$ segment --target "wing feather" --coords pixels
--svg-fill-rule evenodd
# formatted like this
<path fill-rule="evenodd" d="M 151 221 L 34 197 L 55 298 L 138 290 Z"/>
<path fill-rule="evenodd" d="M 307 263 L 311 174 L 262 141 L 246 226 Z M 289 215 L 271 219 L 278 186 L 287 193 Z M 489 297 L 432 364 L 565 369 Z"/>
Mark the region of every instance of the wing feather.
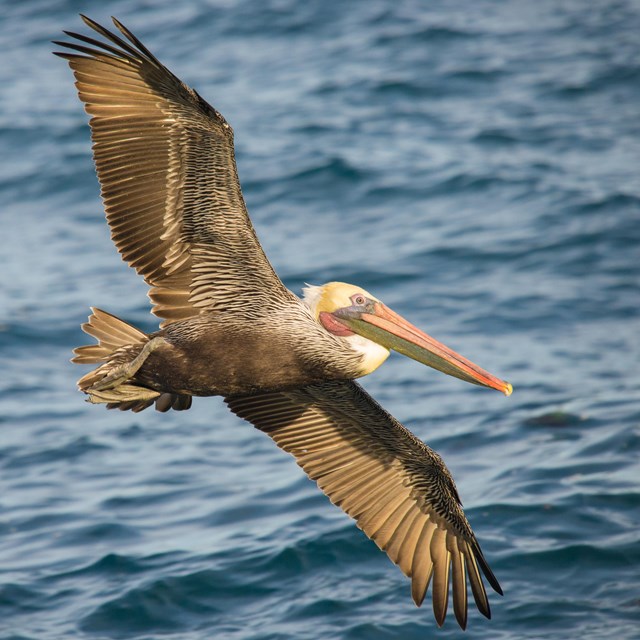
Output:
<path fill-rule="evenodd" d="M 412 596 L 417 606 L 421 606 L 425 596 L 433 571 L 433 562 L 431 554 L 428 550 L 432 539 L 437 529 L 437 525 L 432 520 L 428 520 L 424 524 L 413 559 L 411 572 L 412 584 Z"/>
<path fill-rule="evenodd" d="M 154 305 L 153 311 L 167 323 L 191 317 L 202 312 L 253 304 L 262 297 L 262 304 L 274 304 L 274 299 L 292 297 L 278 278 L 264 254 L 247 213 L 237 174 L 232 129 L 220 114 L 166 68 L 128 29 L 114 19 L 121 36 L 82 16 L 85 23 L 105 40 L 71 32 L 65 32 L 73 41 L 55 43 L 72 52 L 56 52 L 67 61 L 74 72 L 78 94 L 90 116 L 94 156 L 107 218 L 115 245 L 122 256 L 150 285 L 149 295 Z"/>
<path fill-rule="evenodd" d="M 498 582 L 489 568 L 460 505 L 456 488 L 448 471 L 439 456 L 414 436 L 376 403 L 356 382 L 327 382 L 298 389 L 225 399 L 231 410 L 266 433 L 282 448 L 295 456 L 298 463 L 334 503 L 355 519 L 358 525 L 412 580 L 411 590 L 414 601 L 420 606 L 431 582 L 434 614 L 439 626 L 445 621 L 451 585 L 455 618 L 464 629 L 467 618 L 467 572 L 478 610 L 489 618 L 490 611 L 479 567 L 497 592 L 501 593 Z"/>
<path fill-rule="evenodd" d="M 447 546 L 451 554 L 452 564 L 452 585 L 454 613 L 457 620 L 462 629 L 466 629 L 467 619 L 467 597 L 466 580 L 465 561 L 463 553 L 459 549 L 457 539 L 453 536 L 447 536 Z"/>
<path fill-rule="evenodd" d="M 378 503 L 375 507 L 370 509 L 367 513 L 363 513 L 360 518 L 360 524 L 362 529 L 370 532 L 370 537 L 376 542 L 381 538 L 383 525 L 391 521 L 395 513 L 404 506 L 410 506 L 410 502 L 402 492 L 398 493 L 395 489 L 388 492 L 387 496 Z M 383 546 L 379 543 L 378 546 Z"/>
<path fill-rule="evenodd" d="M 413 564 L 413 560 L 418 542 L 424 526 L 424 515 L 417 509 L 411 512 L 404 522 L 404 527 L 398 530 L 395 540 L 400 544 L 392 544 L 388 551 L 389 555 L 393 559 L 392 554 L 397 547 L 397 557 L 395 561 L 406 576 L 411 577 L 411 571 Z"/>
<path fill-rule="evenodd" d="M 439 626 L 443 625 L 446 616 L 449 594 L 450 554 L 446 546 L 447 530 L 438 528 L 431 539 L 429 547 L 429 551 L 433 562 L 433 579 L 432 600 L 434 615 Z"/>
<path fill-rule="evenodd" d="M 386 514 L 386 519 L 372 535 L 374 541 L 381 550 L 386 551 L 391 543 L 395 532 L 408 513 L 415 508 L 414 502 L 402 492 L 398 493 L 403 499 L 401 503 L 392 511 Z"/>

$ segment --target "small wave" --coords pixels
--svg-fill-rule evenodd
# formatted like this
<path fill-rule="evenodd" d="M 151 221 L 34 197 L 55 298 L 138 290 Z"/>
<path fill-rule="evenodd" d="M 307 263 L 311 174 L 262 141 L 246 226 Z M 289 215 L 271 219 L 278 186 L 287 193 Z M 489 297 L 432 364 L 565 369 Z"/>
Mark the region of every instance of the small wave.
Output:
<path fill-rule="evenodd" d="M 104 451 L 109 449 L 109 447 L 92 441 L 89 437 L 84 436 L 75 439 L 64 445 L 56 447 L 45 448 L 35 452 L 21 455 L 15 455 L 8 458 L 4 464 L 5 469 L 18 469 L 48 464 L 56 462 L 75 460 L 95 451 Z"/>
<path fill-rule="evenodd" d="M 638 95 L 638 84 L 640 80 L 640 66 L 631 64 L 620 64 L 618 65 L 606 65 L 603 70 L 595 73 L 587 79 L 580 81 L 570 78 L 543 83 L 542 87 L 547 93 L 561 99 L 576 99 L 590 94 L 613 90 L 628 92 L 636 96 Z"/>
<path fill-rule="evenodd" d="M 90 563 L 80 568 L 61 573 L 55 575 L 55 579 L 63 579 L 87 576 L 110 577 L 128 575 L 133 575 L 142 573 L 148 569 L 147 563 L 131 556 L 127 556 L 115 553 L 109 553 L 98 560 Z"/>
<path fill-rule="evenodd" d="M 326 160 L 320 163 L 297 171 L 289 175 L 286 179 L 296 183 L 309 183 L 316 187 L 325 186 L 335 186 L 336 182 L 341 183 L 350 183 L 360 180 L 363 176 L 363 172 L 341 157 L 335 157 Z"/>
<path fill-rule="evenodd" d="M 404 25 L 400 26 L 387 27 L 374 39 L 373 46 L 385 47 L 400 44 L 404 47 L 417 42 L 443 45 L 449 43 L 455 44 L 465 40 L 470 40 L 478 37 L 480 33 L 473 30 L 457 28 L 443 25 L 432 25 L 416 28 L 411 25 Z"/>
<path fill-rule="evenodd" d="M 528 426 L 553 427 L 558 428 L 578 425 L 586 419 L 582 416 L 564 411 L 554 411 L 527 418 L 523 423 Z"/>
<path fill-rule="evenodd" d="M 242 606 L 249 592 L 254 598 L 270 594 L 271 589 L 254 582 L 250 587 L 234 577 L 230 571 L 209 569 L 194 572 L 186 575 L 168 576 L 151 581 L 141 586 L 129 590 L 103 603 L 80 621 L 80 628 L 87 633 L 103 633 L 111 637 L 137 637 L 137 634 L 158 632 L 162 633 L 182 631 L 198 628 L 205 624 L 211 624 L 229 609 Z"/>

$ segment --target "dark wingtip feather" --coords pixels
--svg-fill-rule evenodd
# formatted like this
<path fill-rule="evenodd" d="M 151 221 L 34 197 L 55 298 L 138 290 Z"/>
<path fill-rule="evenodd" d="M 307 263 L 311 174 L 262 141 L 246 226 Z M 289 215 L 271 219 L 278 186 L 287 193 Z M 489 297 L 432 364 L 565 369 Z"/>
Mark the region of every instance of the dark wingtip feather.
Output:
<path fill-rule="evenodd" d="M 88 26 L 96 30 L 100 30 L 100 25 L 96 22 L 94 21 L 86 15 L 82 13 L 78 14 L 83 21 Z"/>
<path fill-rule="evenodd" d="M 111 19 L 113 23 L 122 33 L 128 37 L 130 32 L 128 30 L 115 16 L 111 16 Z"/>
<path fill-rule="evenodd" d="M 111 18 L 114 24 L 125 37 L 141 52 L 151 61 L 158 65 L 162 66 L 160 62 L 142 42 L 125 26 L 115 17 L 111 15 Z"/>
<path fill-rule="evenodd" d="M 111 42 L 125 51 L 130 56 L 136 59 L 140 57 L 141 53 L 124 40 L 111 31 L 89 18 L 84 14 L 80 14 L 80 16 L 85 23 L 85 24 Z M 126 30 L 122 32 L 126 35 Z M 143 50 L 142 54 L 146 54 Z M 123 52 L 119 52 L 120 56 Z"/>
<path fill-rule="evenodd" d="M 456 619 L 460 627 L 463 631 L 466 630 L 467 624 L 466 609 L 463 615 L 457 611 L 454 612 L 455 614 Z"/>
<path fill-rule="evenodd" d="M 69 52 L 57 51 L 53 51 L 52 54 L 67 60 L 73 57 L 73 54 L 67 53 Z M 50 41 L 56 46 L 65 46 L 65 44 L 59 41 Z"/>
<path fill-rule="evenodd" d="M 113 48 L 112 48 L 105 44 L 96 43 L 104 49 L 111 51 L 112 50 L 116 55 L 82 45 L 72 42 L 57 42 L 57 44 L 66 48 L 86 55 L 82 56 L 74 55 L 75 58 L 81 57 L 94 58 L 98 59 L 103 58 L 108 58 L 114 60 L 122 59 L 125 55 Z M 127 57 L 128 59 L 133 60 L 133 58 Z M 77 39 L 82 39 L 79 35 Z"/>
<path fill-rule="evenodd" d="M 484 575 L 495 592 L 502 596 L 504 593 L 496 577 L 485 559 L 478 542 L 474 538 L 473 543 L 473 551 L 476 559 Z"/>
<path fill-rule="evenodd" d="M 476 554 L 476 558 L 485 577 L 495 592 L 500 594 L 503 597 L 504 593 L 501 586 L 490 567 L 488 562 L 485 559 L 480 550 L 480 546 L 478 544 Z"/>

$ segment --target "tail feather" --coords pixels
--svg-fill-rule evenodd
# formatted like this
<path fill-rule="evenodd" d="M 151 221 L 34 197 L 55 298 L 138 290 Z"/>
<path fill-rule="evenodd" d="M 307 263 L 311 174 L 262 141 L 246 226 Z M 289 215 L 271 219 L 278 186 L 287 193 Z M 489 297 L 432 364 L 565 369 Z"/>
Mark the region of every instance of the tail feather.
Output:
<path fill-rule="evenodd" d="M 100 309 L 92 307 L 92 313 L 87 322 L 81 325 L 83 331 L 98 340 L 99 344 L 79 347 L 73 350 L 76 355 L 71 361 L 80 364 L 91 364 L 106 361 L 113 352 L 124 346 L 143 344 L 149 339 L 146 334 L 122 320 Z"/>
<path fill-rule="evenodd" d="M 132 401 L 116 402 L 111 402 L 106 404 L 106 409 L 117 409 L 121 411 L 131 410 L 132 412 L 137 413 L 147 408 L 153 404 L 154 400 L 153 399 L 149 400 Z"/>
<path fill-rule="evenodd" d="M 88 395 L 89 402 L 106 404 L 108 409 L 130 410 L 140 412 L 155 402 L 157 411 L 165 412 L 170 409 L 185 410 L 191 406 L 191 395 L 157 391 L 138 385 L 133 377 L 118 379 L 122 369 L 127 367 L 145 347 L 151 339 L 143 332 L 122 320 L 106 312 L 92 307 L 92 314 L 82 326 L 83 331 L 98 340 L 98 344 L 82 346 L 75 349 L 72 362 L 80 364 L 89 364 L 102 363 L 96 369 L 85 374 L 78 382 L 79 389 Z M 115 375 L 117 382 L 112 383 L 110 379 Z M 149 344 L 146 348 L 152 349 L 154 344 Z"/>

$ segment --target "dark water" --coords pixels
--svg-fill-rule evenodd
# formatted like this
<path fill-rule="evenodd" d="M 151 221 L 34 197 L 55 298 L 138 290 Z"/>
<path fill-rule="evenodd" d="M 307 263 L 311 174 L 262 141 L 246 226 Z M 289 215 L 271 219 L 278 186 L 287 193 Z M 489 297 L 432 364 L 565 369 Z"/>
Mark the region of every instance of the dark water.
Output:
<path fill-rule="evenodd" d="M 631 0 L 616 2 L 379 2 L 112 2 L 96 11 L 87 2 L 2 1 L 0 28 L 0 209 L 2 237 L 0 244 L 0 637 L 4 639 L 100 639 L 452 638 L 462 636 L 452 617 L 437 631 L 429 606 L 414 608 L 406 579 L 270 440 L 228 413 L 219 399 L 199 399 L 189 413 L 130 415 L 87 405 L 73 387 L 82 370 L 67 363 L 72 347 L 85 342 L 78 327 L 94 304 L 150 330 L 154 327 L 140 279 L 121 262 L 110 242 L 91 162 L 88 128 L 67 67 L 48 53 L 63 29 L 81 30 L 78 9 L 104 22 L 111 13 L 126 23 L 177 73 L 217 107 L 235 127 L 240 175 L 253 219 L 270 258 L 290 288 L 337 279 L 361 284 L 438 338 L 515 384 L 511 399 L 466 385 L 397 356 L 364 383 L 391 412 L 442 454 L 454 474 L 471 520 L 506 594 L 492 599 L 493 621 L 472 613 L 467 638 L 640 638 L 640 4 Z"/>

